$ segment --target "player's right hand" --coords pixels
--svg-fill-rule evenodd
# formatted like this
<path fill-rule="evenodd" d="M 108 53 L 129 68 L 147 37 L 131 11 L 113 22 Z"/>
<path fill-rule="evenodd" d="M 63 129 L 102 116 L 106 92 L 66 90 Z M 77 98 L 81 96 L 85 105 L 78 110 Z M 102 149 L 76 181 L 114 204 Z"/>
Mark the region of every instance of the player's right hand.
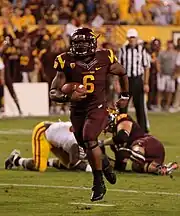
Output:
<path fill-rule="evenodd" d="M 87 97 L 87 96 L 84 92 L 80 92 L 74 91 L 71 96 L 71 101 L 80 101 Z"/>
<path fill-rule="evenodd" d="M 57 90 L 56 89 L 52 89 L 52 91 L 51 89 L 49 93 L 50 97 L 51 98 L 52 98 L 56 97 L 57 93 Z"/>
<path fill-rule="evenodd" d="M 55 89 L 51 89 L 49 93 L 50 98 L 51 100 L 59 98 L 63 95 L 62 94 L 59 90 Z"/>

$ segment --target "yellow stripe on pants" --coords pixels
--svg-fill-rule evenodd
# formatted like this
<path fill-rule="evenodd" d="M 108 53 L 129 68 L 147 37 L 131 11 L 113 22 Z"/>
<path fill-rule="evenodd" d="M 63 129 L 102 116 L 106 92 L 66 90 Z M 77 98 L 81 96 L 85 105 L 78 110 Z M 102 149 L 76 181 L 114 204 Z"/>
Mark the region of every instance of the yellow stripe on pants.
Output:
<path fill-rule="evenodd" d="M 41 122 L 34 128 L 32 136 L 32 149 L 33 157 L 35 165 L 35 168 L 40 171 L 43 172 L 46 170 L 47 166 L 47 162 L 49 154 L 49 153 L 51 146 L 49 142 L 47 140 L 45 136 L 46 127 L 45 126 L 44 122 Z"/>

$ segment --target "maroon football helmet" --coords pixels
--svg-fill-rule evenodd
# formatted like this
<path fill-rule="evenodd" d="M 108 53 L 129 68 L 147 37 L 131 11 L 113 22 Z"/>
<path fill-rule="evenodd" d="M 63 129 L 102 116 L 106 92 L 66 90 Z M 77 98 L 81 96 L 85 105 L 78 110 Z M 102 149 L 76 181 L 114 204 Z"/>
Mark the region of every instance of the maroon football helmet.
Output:
<path fill-rule="evenodd" d="M 95 53 L 97 46 L 97 38 L 100 36 L 96 36 L 94 32 L 91 29 L 87 28 L 78 28 L 72 35 L 70 41 L 70 53 L 75 56 L 80 57 L 84 57 L 92 55 Z"/>

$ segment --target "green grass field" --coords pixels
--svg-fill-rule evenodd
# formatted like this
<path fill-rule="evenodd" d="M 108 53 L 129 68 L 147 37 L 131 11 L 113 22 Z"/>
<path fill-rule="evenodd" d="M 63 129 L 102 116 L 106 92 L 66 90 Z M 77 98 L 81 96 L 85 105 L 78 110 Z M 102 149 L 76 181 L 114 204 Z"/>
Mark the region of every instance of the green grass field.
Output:
<path fill-rule="evenodd" d="M 14 148 L 20 149 L 23 157 L 31 157 L 31 131 L 37 122 L 44 120 L 56 120 L 56 117 L 45 118 L 3 119 L 0 120 L 0 144 L 1 148 L 0 155 L 0 216 L 91 216 L 151 216 L 180 216 L 180 171 L 174 172 L 173 177 L 165 176 L 156 176 L 127 173 L 117 175 L 118 179 L 117 184 L 113 186 L 107 183 L 108 190 L 104 200 L 97 203 L 103 206 L 90 205 L 95 203 L 91 203 L 89 199 L 91 192 L 90 188 L 92 179 L 91 174 L 79 172 L 68 172 L 58 171 L 54 169 L 50 169 L 43 173 L 32 172 L 20 170 L 4 170 L 4 160 Z M 180 114 L 150 114 L 151 133 L 164 142 L 166 149 L 166 162 L 173 160 L 180 162 Z"/>

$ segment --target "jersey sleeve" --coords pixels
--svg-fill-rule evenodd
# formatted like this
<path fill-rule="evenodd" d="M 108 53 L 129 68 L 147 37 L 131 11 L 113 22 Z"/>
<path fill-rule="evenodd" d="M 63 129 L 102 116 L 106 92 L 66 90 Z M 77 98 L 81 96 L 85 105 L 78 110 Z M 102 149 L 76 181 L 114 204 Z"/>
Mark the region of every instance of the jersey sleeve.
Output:
<path fill-rule="evenodd" d="M 55 58 L 54 64 L 54 68 L 56 71 L 63 72 L 65 68 L 65 61 L 66 63 L 65 58 L 65 54 L 64 53 L 59 55 Z"/>
<path fill-rule="evenodd" d="M 108 57 L 110 65 L 116 63 L 117 62 L 117 58 L 113 51 L 110 49 L 108 49 Z"/>

